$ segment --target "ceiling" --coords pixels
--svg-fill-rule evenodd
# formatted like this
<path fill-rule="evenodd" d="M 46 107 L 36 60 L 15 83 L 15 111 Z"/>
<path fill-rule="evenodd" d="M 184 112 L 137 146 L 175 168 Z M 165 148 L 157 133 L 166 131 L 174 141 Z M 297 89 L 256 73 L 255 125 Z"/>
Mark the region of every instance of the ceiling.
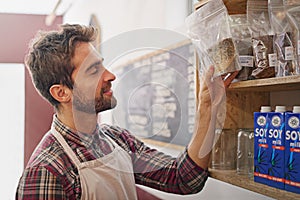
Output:
<path fill-rule="evenodd" d="M 25 14 L 37 14 L 48 15 L 54 11 L 56 15 L 63 15 L 72 5 L 76 0 L 0 0 L 0 13 L 4 13 Z"/>

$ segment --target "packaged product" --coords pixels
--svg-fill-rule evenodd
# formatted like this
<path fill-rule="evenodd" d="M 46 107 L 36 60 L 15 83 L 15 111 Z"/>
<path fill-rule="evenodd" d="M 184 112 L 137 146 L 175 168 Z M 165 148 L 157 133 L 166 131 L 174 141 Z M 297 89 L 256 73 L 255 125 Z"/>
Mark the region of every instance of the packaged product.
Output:
<path fill-rule="evenodd" d="M 254 181 L 259 183 L 266 184 L 267 186 L 268 180 L 268 168 L 270 157 L 270 148 L 267 141 L 267 131 L 270 123 L 269 116 L 269 112 L 271 109 L 267 111 L 262 109 L 260 112 L 254 112 Z"/>
<path fill-rule="evenodd" d="M 236 77 L 236 80 L 247 80 L 250 76 L 252 72 L 254 66 L 253 57 L 252 45 L 251 36 L 249 29 L 249 25 L 248 23 L 246 14 L 236 14 L 234 15 L 230 15 L 230 27 L 232 35 L 233 40 L 235 43 L 239 56 L 239 61 L 242 68 L 241 69 Z"/>
<path fill-rule="evenodd" d="M 293 111 L 293 112 L 286 113 L 285 121 L 286 125 L 285 138 L 286 136 L 285 149 L 285 184 L 285 189 L 288 191 L 294 192 L 300 194 L 300 167 L 299 169 L 300 163 L 300 106 L 294 106 Z"/>
<path fill-rule="evenodd" d="M 291 41 L 295 48 L 294 47 L 295 54 L 296 60 L 295 58 L 296 66 L 294 72 L 294 74 L 300 75 L 300 2 L 299 0 L 297 1 L 286 1 L 288 0 L 284 1 L 285 5 L 286 12 L 288 21 L 292 28 L 291 35 Z"/>
<path fill-rule="evenodd" d="M 285 118 L 286 106 L 276 106 L 275 112 L 269 112 L 269 117 L 270 123 L 267 132 L 267 143 L 269 147 L 269 153 L 270 159 L 268 163 L 268 185 L 274 187 L 281 189 L 284 189 L 285 185 L 285 150 Z"/>
<path fill-rule="evenodd" d="M 252 72 L 252 77 L 257 79 L 262 78 L 267 78 L 275 76 L 275 67 L 277 58 L 273 48 L 273 33 L 271 29 L 269 18 L 268 7 L 268 0 L 247 0 L 247 19 L 249 23 L 249 29 L 251 34 L 255 68 Z"/>
<path fill-rule="evenodd" d="M 238 54 L 234 43 L 232 37 L 229 24 L 229 16 L 226 8 L 222 0 L 210 0 L 205 3 L 194 12 L 186 18 L 186 23 L 188 30 L 188 35 L 195 46 L 198 54 L 201 68 L 199 70 L 200 73 L 207 70 L 211 66 L 215 66 L 215 71 L 214 76 L 218 76 L 230 72 L 236 71 L 241 69 L 238 58 Z"/>
<path fill-rule="evenodd" d="M 275 51 L 277 56 L 277 60 L 275 68 L 276 75 L 277 77 L 293 75 L 296 74 L 296 65 L 297 67 L 296 58 L 296 49 L 291 37 L 292 28 L 289 22 L 286 14 L 286 10 L 283 1 L 285 0 L 269 0 L 269 12 L 271 27 L 274 33 L 274 43 Z"/>

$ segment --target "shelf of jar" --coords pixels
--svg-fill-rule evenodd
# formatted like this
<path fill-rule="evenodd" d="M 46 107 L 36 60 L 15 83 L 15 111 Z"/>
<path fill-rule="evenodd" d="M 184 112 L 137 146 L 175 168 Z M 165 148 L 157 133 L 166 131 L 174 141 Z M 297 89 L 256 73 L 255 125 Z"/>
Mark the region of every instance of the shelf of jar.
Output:
<path fill-rule="evenodd" d="M 260 194 L 274 198 L 279 200 L 296 199 L 300 199 L 300 194 L 298 194 L 279 189 L 255 182 L 254 182 L 253 178 L 250 178 L 246 175 L 239 175 L 233 170 L 221 170 L 209 169 L 210 177 L 230 184 L 249 190 Z"/>
<path fill-rule="evenodd" d="M 234 82 L 229 86 L 228 91 L 258 91 L 256 92 L 263 91 L 268 91 L 266 92 L 275 91 L 298 90 L 300 90 L 300 75 L 293 75 L 295 76 L 279 77 L 270 78 L 251 80 L 235 82 Z"/>

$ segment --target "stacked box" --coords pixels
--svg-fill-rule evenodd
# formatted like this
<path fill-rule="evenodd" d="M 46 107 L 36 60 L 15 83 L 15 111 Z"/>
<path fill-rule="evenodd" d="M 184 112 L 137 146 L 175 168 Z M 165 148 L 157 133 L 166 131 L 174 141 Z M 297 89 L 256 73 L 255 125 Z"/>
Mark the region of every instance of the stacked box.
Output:
<path fill-rule="evenodd" d="M 267 184 L 268 180 L 268 169 L 270 157 L 269 154 L 269 147 L 267 141 L 267 132 L 269 124 L 269 120 L 268 116 L 269 112 L 255 112 L 254 115 L 254 181 L 257 182 L 264 184 Z"/>
<path fill-rule="evenodd" d="M 284 114 L 285 109 L 280 112 L 270 112 L 268 116 L 269 116 L 270 124 L 267 131 L 267 142 L 269 149 L 269 153 L 268 174 L 268 178 L 269 180 L 267 184 L 270 186 L 275 187 L 280 189 L 284 189 L 285 179 L 285 150 L 285 112 Z"/>
<path fill-rule="evenodd" d="M 299 193 L 300 195 L 300 124 L 300 110 L 297 114 L 294 106 L 293 113 L 286 113 L 285 121 L 286 125 L 286 134 L 285 139 L 286 137 L 285 150 L 286 163 L 285 166 L 285 189 L 292 192 Z"/>

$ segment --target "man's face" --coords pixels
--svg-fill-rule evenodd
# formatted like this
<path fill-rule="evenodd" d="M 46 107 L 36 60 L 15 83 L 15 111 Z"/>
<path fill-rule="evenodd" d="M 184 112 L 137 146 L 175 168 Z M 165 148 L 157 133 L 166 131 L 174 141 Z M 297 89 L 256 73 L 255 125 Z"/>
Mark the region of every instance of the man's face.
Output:
<path fill-rule="evenodd" d="M 86 42 L 79 42 L 76 46 L 75 54 L 71 62 L 75 65 L 75 69 L 72 74 L 72 80 L 74 81 L 73 94 L 73 109 L 87 113 L 93 114 L 98 113 L 102 111 L 110 109 L 115 107 L 117 102 L 115 98 L 111 89 L 111 82 L 115 80 L 115 76 L 106 69 L 102 64 L 103 59 L 91 44 Z"/>

